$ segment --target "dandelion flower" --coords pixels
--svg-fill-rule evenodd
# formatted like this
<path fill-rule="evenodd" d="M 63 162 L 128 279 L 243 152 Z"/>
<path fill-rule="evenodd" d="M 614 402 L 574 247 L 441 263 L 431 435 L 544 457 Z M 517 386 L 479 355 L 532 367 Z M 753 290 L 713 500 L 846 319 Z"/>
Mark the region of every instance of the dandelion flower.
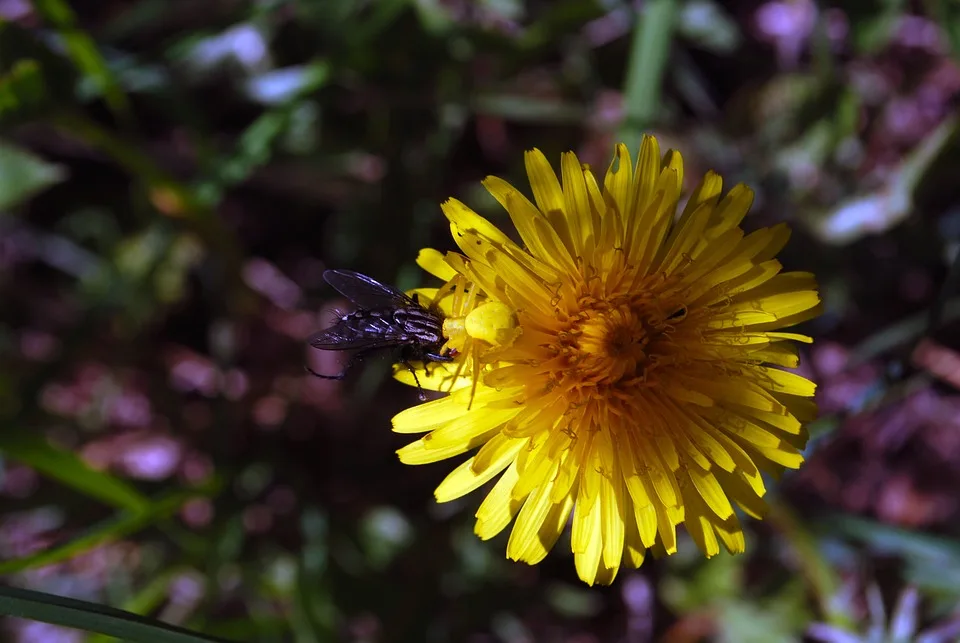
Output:
<path fill-rule="evenodd" d="M 783 271 L 775 257 L 790 237 L 785 224 L 745 234 L 739 225 L 753 202 L 752 190 L 739 184 L 723 195 L 721 177 L 710 171 L 693 191 L 678 218 L 683 180 L 682 158 L 675 150 L 662 155 L 655 138 L 645 136 L 635 167 L 626 146 L 619 144 L 602 184 L 572 153 L 563 154 L 559 179 L 540 150 L 529 151 L 525 160 L 534 202 L 502 179 L 489 176 L 483 185 L 506 210 L 522 241 L 522 247 L 461 202 L 450 198 L 442 207 L 462 254 L 423 250 L 417 263 L 447 284 L 419 292 L 443 309 L 448 350 L 456 348 L 454 364 L 431 364 L 420 378 L 425 386 L 451 394 L 400 412 L 392 421 L 395 432 L 426 434 L 397 453 L 405 464 L 426 464 L 476 451 L 442 481 L 435 494 L 440 503 L 458 498 L 498 478 L 477 510 L 476 534 L 487 540 L 512 525 L 506 551 L 508 558 L 532 564 L 542 561 L 571 522 L 570 543 L 579 577 L 588 584 L 612 582 L 620 566 L 639 567 L 647 551 L 664 556 L 677 550 L 676 527 L 682 523 L 705 556 L 744 550 L 744 536 L 734 508 L 753 518 L 763 517 L 764 471 L 775 475 L 800 465 L 807 435 L 802 423 L 815 418 L 814 383 L 781 368 L 798 366 L 797 342 L 813 341 L 804 335 L 779 331 L 818 315 L 819 297 L 813 274 Z M 409 373 L 397 372 L 398 379 L 413 382 Z"/>

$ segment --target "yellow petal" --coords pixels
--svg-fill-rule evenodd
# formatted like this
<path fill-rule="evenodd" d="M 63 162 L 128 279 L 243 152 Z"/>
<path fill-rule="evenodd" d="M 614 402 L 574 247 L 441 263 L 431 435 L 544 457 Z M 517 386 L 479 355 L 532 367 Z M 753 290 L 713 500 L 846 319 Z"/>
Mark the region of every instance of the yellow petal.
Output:
<path fill-rule="evenodd" d="M 485 237 L 491 241 L 505 246 L 514 245 L 507 236 L 491 223 L 458 200 L 451 198 L 441 204 L 441 209 L 451 223 L 464 230 L 472 230 Z"/>
<path fill-rule="evenodd" d="M 651 204 L 654 196 L 656 183 L 660 174 L 661 164 L 661 151 L 657 140 L 654 136 L 644 135 L 641 144 L 636 167 L 634 183 L 634 208 L 630 215 L 631 217 L 647 211 Z M 633 227 L 638 222 L 631 220 L 628 227 Z"/>
<path fill-rule="evenodd" d="M 745 538 L 741 526 L 735 514 L 724 521 L 713 523 L 714 530 L 729 553 L 734 554 L 744 553 L 745 547 Z"/>
<path fill-rule="evenodd" d="M 556 267 L 549 254 L 541 243 L 535 227 L 535 221 L 544 217 L 540 210 L 512 185 L 500 178 L 491 176 L 486 178 L 483 182 L 484 187 L 490 192 L 507 212 L 522 241 L 533 256 L 547 263 Z"/>
<path fill-rule="evenodd" d="M 418 254 L 416 261 L 417 265 L 430 274 L 439 278 L 445 282 L 454 278 L 457 273 L 445 262 L 443 253 L 435 249 L 429 248 L 423 248 Z"/>
<path fill-rule="evenodd" d="M 632 214 L 634 198 L 633 170 L 629 151 L 625 144 L 619 143 L 616 148 L 615 154 L 606 173 L 604 181 L 605 193 L 610 199 L 615 209 L 624 220 Z"/>
<path fill-rule="evenodd" d="M 603 562 L 605 567 L 612 568 L 617 567 L 622 559 L 625 535 L 626 509 L 626 497 L 623 489 L 622 478 L 618 475 L 609 478 L 604 476 L 600 477 L 601 530 L 603 540 Z"/>
<path fill-rule="evenodd" d="M 474 434 L 471 438 L 458 441 L 447 441 L 441 444 L 426 445 L 424 437 L 398 450 L 397 453 L 401 461 L 406 464 L 426 464 L 450 458 L 482 445 L 499 432 L 499 426 L 495 426 L 484 432 Z"/>
<path fill-rule="evenodd" d="M 625 535 L 624 539 L 623 564 L 633 568 L 638 568 L 643 563 L 647 547 L 640 533 L 640 525 L 639 520 L 634 512 L 634 508 L 632 503 L 626 508 L 627 518 L 625 524 Z M 652 507 L 647 507 L 650 513 L 655 521 L 655 513 Z"/>
<path fill-rule="evenodd" d="M 588 235 L 592 230 L 592 215 L 586 183 L 580 162 L 574 152 L 567 152 L 561 156 L 561 170 L 565 208 L 573 245 L 572 250 L 575 256 L 581 254 Z"/>
<path fill-rule="evenodd" d="M 660 547 L 666 555 L 672 554 L 677 551 L 676 530 L 676 525 L 683 521 L 684 517 L 684 511 L 680 508 L 668 508 L 657 502 L 654 506 L 657 516 L 657 529 L 659 540 L 655 545 Z"/>
<path fill-rule="evenodd" d="M 538 149 L 526 151 L 524 158 L 526 169 L 537 206 L 541 212 L 546 213 L 553 211 L 563 211 L 564 205 L 564 195 L 556 175 L 543 153 Z"/>
<path fill-rule="evenodd" d="M 515 497 L 524 497 L 537 487 L 542 486 L 545 481 L 554 477 L 558 464 L 558 457 L 551 457 L 548 448 L 551 442 L 569 442 L 569 437 L 555 432 L 546 437 L 541 433 L 528 441 L 528 445 L 519 455 L 517 460 L 520 478 L 514 490 Z"/>
<path fill-rule="evenodd" d="M 733 513 L 733 509 L 721 486 L 714 475 L 707 471 L 701 469 L 695 465 L 691 465 L 687 470 L 694 487 L 706 506 L 722 520 L 727 518 Z"/>
<path fill-rule="evenodd" d="M 740 224 L 752 205 L 754 198 L 754 191 L 743 184 L 737 184 L 724 196 L 715 209 L 714 216 L 707 234 L 714 238 Z"/>
<path fill-rule="evenodd" d="M 673 224 L 677 204 L 681 188 L 680 177 L 676 169 L 667 168 L 661 174 L 656 186 L 654 202 L 650 209 L 645 212 L 638 225 L 647 228 L 641 236 L 642 241 L 635 248 L 631 246 L 630 253 L 631 259 L 636 261 L 637 265 L 642 266 L 646 268 L 645 274 L 651 274 L 654 260 L 669 232 Z"/>
<path fill-rule="evenodd" d="M 528 547 L 519 560 L 533 564 L 541 561 L 553 547 L 566 527 L 573 507 L 574 502 L 572 497 L 566 496 L 560 502 L 551 504 L 547 513 L 535 538 L 528 541 Z"/>
<path fill-rule="evenodd" d="M 429 431 L 437 427 L 453 421 L 462 416 L 466 410 L 466 405 L 453 398 L 447 397 L 408 408 L 394 416 L 392 421 L 393 431 L 400 433 L 417 433 Z"/>
<path fill-rule="evenodd" d="M 545 557 L 554 543 L 540 543 L 539 536 L 543 525 L 555 504 L 550 501 L 550 488 L 553 484 L 552 480 L 546 479 L 543 484 L 533 490 L 527 497 L 516 519 L 507 544 L 507 557 L 514 560 L 535 564 Z"/>
<path fill-rule="evenodd" d="M 483 467 L 476 467 L 477 456 L 468 459 L 448 475 L 435 490 L 435 496 L 438 502 L 447 502 L 463 496 L 475 490 L 493 478 L 513 462 L 524 441 L 507 438 L 501 435 L 496 435 L 482 447 L 481 451 L 485 450 L 489 453 Z"/>
<path fill-rule="evenodd" d="M 639 447 L 638 453 L 643 467 L 643 473 L 650 482 L 655 491 L 660 504 L 666 507 L 672 507 L 678 504 L 677 484 L 672 475 L 664 466 L 660 458 L 643 437 L 639 437 L 635 446 Z"/>
<path fill-rule="evenodd" d="M 576 279 L 580 273 L 567 246 L 554 226 L 546 222 L 543 218 L 534 220 L 534 227 L 543 248 L 547 255 L 540 258 L 546 261 L 548 257 L 552 259 L 551 263 L 564 272 L 571 278 Z"/>
<path fill-rule="evenodd" d="M 816 389 L 816 384 L 805 378 L 794 373 L 774 368 L 762 366 L 757 366 L 752 369 L 761 374 L 762 378 L 761 383 L 770 390 L 805 397 L 813 397 Z"/>
<path fill-rule="evenodd" d="M 470 411 L 463 413 L 457 418 L 430 432 L 420 440 L 427 449 L 441 449 L 466 444 L 473 444 L 478 435 L 484 435 L 500 427 L 519 413 L 519 408 L 496 409 L 489 406 L 478 406 Z"/>
<path fill-rule="evenodd" d="M 484 540 L 490 539 L 500 533 L 510 522 L 519 510 L 524 501 L 513 498 L 511 492 L 518 476 L 515 463 L 510 465 L 488 494 L 478 509 L 476 514 L 477 522 L 475 526 L 475 532 L 477 536 Z"/>
<path fill-rule="evenodd" d="M 692 216 L 693 213 L 703 205 L 708 205 L 712 211 L 719 200 L 723 185 L 722 178 L 712 170 L 707 172 L 698 186 L 694 189 L 681 216 L 680 223 L 686 218 Z"/>
<path fill-rule="evenodd" d="M 682 188 L 684 177 L 684 169 L 682 157 L 679 151 L 670 148 L 664 155 L 662 166 L 663 170 L 671 170 L 676 177 L 677 187 L 678 194 Z"/>
<path fill-rule="evenodd" d="M 574 553 L 576 569 L 580 578 L 589 585 L 593 585 L 596 580 L 599 563 L 601 559 L 603 546 L 601 507 L 600 503 L 593 502 L 589 507 L 577 500 L 574 510 L 573 526 L 571 535 L 572 549 Z"/>

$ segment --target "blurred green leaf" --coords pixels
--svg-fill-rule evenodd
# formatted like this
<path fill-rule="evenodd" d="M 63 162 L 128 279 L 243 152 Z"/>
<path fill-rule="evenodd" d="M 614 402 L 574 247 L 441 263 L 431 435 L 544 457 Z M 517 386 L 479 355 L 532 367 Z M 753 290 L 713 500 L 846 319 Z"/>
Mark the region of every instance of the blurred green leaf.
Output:
<path fill-rule="evenodd" d="M 739 46 L 742 36 L 736 22 L 726 11 L 723 6 L 711 0 L 688 0 L 683 3 L 677 19 L 677 34 L 691 40 L 696 45 L 716 54 L 730 54 Z"/>
<path fill-rule="evenodd" d="M 92 469 L 73 453 L 53 446 L 39 433 L 7 428 L 0 432 L 0 452 L 33 468 L 42 474 L 59 481 L 80 493 L 101 501 L 109 505 L 139 512 L 147 511 L 151 505 L 150 500 L 127 483 L 108 474 Z"/>
<path fill-rule="evenodd" d="M 327 573 L 329 562 L 329 520 L 326 514 L 314 507 L 305 507 L 301 517 L 301 528 L 303 543 L 302 551 L 297 571 L 294 611 L 300 641 L 323 640 L 333 637 L 337 624 L 337 613 L 331 590 L 328 586 Z"/>
<path fill-rule="evenodd" d="M 255 120 L 241 135 L 237 149 L 233 155 L 223 161 L 218 170 L 220 184 L 224 186 L 235 185 L 245 180 L 254 169 L 268 162 L 272 154 L 275 143 L 285 130 L 289 119 L 289 112 L 285 109 L 268 111 Z"/>
<path fill-rule="evenodd" d="M 212 210 L 210 200 L 203 200 L 196 189 L 189 189 L 172 177 L 138 146 L 119 137 L 82 113 L 72 112 L 59 112 L 53 120 L 55 127 L 68 137 L 80 139 L 86 144 L 110 157 L 126 171 L 143 183 L 151 203 L 158 211 L 169 217 L 188 219 L 193 230 L 213 252 L 218 253 L 229 267 L 223 271 L 229 287 L 238 287 L 240 270 L 236 266 L 240 259 L 235 235 Z"/>
<path fill-rule="evenodd" d="M 544 12 L 539 15 L 537 20 L 530 21 L 525 25 L 523 34 L 518 41 L 523 50 L 531 50 L 556 46 L 568 33 L 581 31 L 586 24 L 595 19 L 603 17 L 605 13 L 604 4 L 600 2 L 585 2 L 581 0 L 556 0 L 543 6 Z M 430 0 L 431 5 L 440 0 Z"/>
<path fill-rule="evenodd" d="M 443 33 L 450 29 L 454 24 L 454 20 L 450 9 L 440 0 L 419 0 L 412 4 L 417 11 L 418 17 L 424 30 L 429 33 L 435 35 Z M 392 4 L 398 4 L 395 0 Z"/>
<path fill-rule="evenodd" d="M 507 611 L 502 611 L 494 616 L 491 622 L 490 627 L 497 640 L 513 643 L 518 643 L 522 641 L 531 641 L 535 640 L 534 636 L 529 627 L 520 617 Z"/>
<path fill-rule="evenodd" d="M 875 234 L 899 225 L 914 209 L 914 193 L 925 174 L 945 151 L 956 144 L 958 118 L 952 117 L 946 119 L 908 154 L 879 190 L 854 196 L 842 202 L 834 209 L 823 216 L 815 223 L 813 230 L 822 241 L 832 244 L 848 244 L 867 234 Z"/>
<path fill-rule="evenodd" d="M 917 340 L 922 336 L 934 330 L 941 325 L 955 321 L 960 318 L 960 298 L 955 298 L 945 301 L 938 315 L 938 322 L 934 328 L 930 328 L 929 322 L 931 313 L 926 311 L 902 318 L 898 322 L 885 326 L 874 333 L 867 336 L 854 347 L 850 355 L 847 368 L 853 368 Z"/>
<path fill-rule="evenodd" d="M 520 122 L 555 123 L 577 123 L 582 122 L 586 115 L 586 110 L 582 106 L 572 104 L 557 100 L 546 99 L 520 95 L 496 94 L 488 94 L 475 97 L 472 106 L 476 112 L 493 115 Z"/>
<path fill-rule="evenodd" d="M 190 196 L 182 193 L 182 188 L 165 172 L 139 147 L 120 138 L 113 132 L 79 111 L 63 112 L 56 113 L 53 123 L 65 135 L 79 140 L 108 156 L 127 171 L 156 190 L 166 190 L 172 193 L 165 196 L 168 201 L 178 203 L 183 209 L 191 205 Z M 179 211 L 168 214 L 183 214 Z"/>
<path fill-rule="evenodd" d="M 292 618 L 292 623 L 297 631 L 298 641 L 305 643 L 317 640 L 332 640 L 336 633 L 338 622 L 337 609 L 334 596 L 323 577 L 310 572 L 304 559 L 297 569 Z"/>
<path fill-rule="evenodd" d="M 8 143 L 0 142 L 0 212 L 26 201 L 46 188 L 63 180 L 67 174 L 62 166 L 51 164 L 28 152 Z"/>
<path fill-rule="evenodd" d="M 375 568 L 380 569 L 384 568 L 400 553 L 410 545 L 413 540 L 414 536 L 412 527 L 404 514 L 392 507 L 378 507 L 370 510 L 364 517 L 360 525 L 360 540 L 366 554 L 367 561 Z"/>
<path fill-rule="evenodd" d="M 960 56 L 960 4 L 954 0 L 928 0 L 924 3 L 940 28 L 941 28 L 949 43 L 954 56 Z"/>
<path fill-rule="evenodd" d="M 76 17 L 70 6 L 64 0 L 33 0 L 34 7 L 50 24 L 56 28 L 63 39 L 67 52 L 77 69 L 88 78 L 93 81 L 115 115 L 125 118 L 129 116 L 129 105 L 126 97 L 97 48 L 95 42 L 88 34 L 78 27 Z"/>
<path fill-rule="evenodd" d="M 208 557 L 208 562 L 212 568 L 227 564 L 236 562 L 242 552 L 247 536 L 243 523 L 242 515 L 235 515 L 223 525 L 222 529 L 213 543 L 212 555 Z"/>
<path fill-rule="evenodd" d="M 671 69 L 671 80 L 678 94 L 698 116 L 705 118 L 714 118 L 718 112 L 718 108 L 712 96 L 711 84 L 690 54 L 682 49 L 678 49 L 675 54 L 675 59 Z"/>
<path fill-rule="evenodd" d="M 355 20 L 351 30 L 351 40 L 355 43 L 368 43 L 377 37 L 397 19 L 403 10 L 411 4 L 411 0 L 380 0 L 372 5 L 372 9 L 361 19 Z M 419 6 L 425 4 L 421 1 L 412 3 Z"/>
<path fill-rule="evenodd" d="M 171 244 L 165 256 L 157 267 L 153 280 L 155 293 L 159 302 L 170 303 L 179 301 L 185 296 L 187 289 L 187 280 L 192 269 L 199 265 L 204 256 L 205 249 L 200 240 L 193 235 L 179 235 Z"/>
<path fill-rule="evenodd" d="M 699 561 L 692 570 L 686 568 L 665 578 L 660 584 L 660 596 L 665 603 L 678 612 L 687 613 L 709 605 L 715 601 L 737 596 L 742 592 L 744 559 L 722 553 L 706 563 Z M 682 564 L 672 561 L 672 568 L 676 571 Z"/>
<path fill-rule="evenodd" d="M 15 62 L 7 73 L 0 74 L 0 120 L 9 122 L 15 118 L 25 116 L 28 112 L 37 110 L 45 95 L 44 81 L 41 72 L 39 63 L 32 59 L 22 59 Z"/>
<path fill-rule="evenodd" d="M 259 612 L 254 619 L 251 615 L 220 620 L 205 627 L 205 631 L 218 636 L 233 638 L 243 641 L 256 641 L 256 643 L 288 643 L 290 626 L 289 617 L 285 615 L 266 615 Z M 320 643 L 337 640 L 333 634 L 327 636 L 302 639 L 293 639 L 294 643 Z"/>
<path fill-rule="evenodd" d="M 238 184 L 247 179 L 254 170 L 267 164 L 271 159 L 281 137 L 288 132 L 299 111 L 298 107 L 306 102 L 298 100 L 322 88 L 328 81 L 330 74 L 330 63 L 320 60 L 306 65 L 281 69 L 248 80 L 245 91 L 249 97 L 263 104 L 275 106 L 254 120 L 241 134 L 237 147 L 230 155 L 220 161 L 216 169 L 216 177 L 201 184 L 198 192 L 207 203 L 214 204 L 222 198 L 224 188 Z"/>
<path fill-rule="evenodd" d="M 554 610 L 561 616 L 565 618 L 584 618 L 593 617 L 600 613 L 604 605 L 600 596 L 584 587 L 558 583 L 550 586 L 546 589 L 545 598 Z"/>
<path fill-rule="evenodd" d="M 745 578 L 744 565 L 748 562 L 745 557 L 722 553 L 708 561 L 700 559 L 692 571 L 682 564 L 671 564 L 672 573 L 661 582 L 660 595 L 664 602 L 679 613 L 693 618 L 704 617 L 713 620 L 718 631 L 717 640 L 726 643 L 793 643 L 809 621 L 803 584 L 796 581 L 789 581 L 766 593 L 761 597 L 750 595 L 747 590 L 748 584 Z"/>
<path fill-rule="evenodd" d="M 168 14 L 172 7 L 166 0 L 143 0 L 125 6 L 124 10 L 113 13 L 98 30 L 98 38 L 107 42 L 113 42 L 125 39 L 134 38 L 151 27 L 161 22 Z"/>
<path fill-rule="evenodd" d="M 820 548 L 820 544 L 804 523 L 787 504 L 776 498 L 770 498 L 769 503 L 769 511 L 766 519 L 775 526 L 795 553 L 798 568 L 818 603 L 822 613 L 831 624 L 849 625 L 850 621 L 846 613 L 836 605 L 835 597 L 840 587 L 841 581 L 836 571 L 826 560 Z"/>
<path fill-rule="evenodd" d="M 285 105 L 298 98 L 316 91 L 325 85 L 330 77 L 331 69 L 330 65 L 327 61 L 319 60 L 306 65 L 294 66 L 277 69 L 255 76 L 248 80 L 245 86 L 245 92 L 249 98 L 265 105 Z"/>
<path fill-rule="evenodd" d="M 851 20 L 853 40 L 859 53 L 867 55 L 875 54 L 884 48 L 893 36 L 896 25 L 907 8 L 907 0 L 876 0 L 872 2 L 859 4 L 852 13 Z"/>
<path fill-rule="evenodd" d="M 59 546 L 43 550 L 28 556 L 0 562 L 0 575 L 10 574 L 33 568 L 45 566 L 67 560 L 107 542 L 112 542 L 136 532 L 168 517 L 177 510 L 188 500 L 197 495 L 196 491 L 177 491 L 155 501 L 144 511 L 126 511 L 91 528 L 79 537 Z"/>
<path fill-rule="evenodd" d="M 764 601 L 749 600 L 729 601 L 718 607 L 721 634 L 717 639 L 722 643 L 796 643 L 809 618 L 803 608 L 804 596 L 800 585 L 794 584 L 786 590 Z"/>
<path fill-rule="evenodd" d="M 0 586 L 0 615 L 29 619 L 113 636 L 135 643 L 227 643 L 222 639 L 217 639 L 117 609 L 97 604 L 24 589 Z"/>
<path fill-rule="evenodd" d="M 0 121 L 5 125 L 37 120 L 47 115 L 53 107 L 61 108 L 74 102 L 76 97 L 75 89 L 79 78 L 77 71 L 60 55 L 52 50 L 39 32 L 29 30 L 16 24 L 0 20 Z"/>
<path fill-rule="evenodd" d="M 960 541 L 892 526 L 875 521 L 843 515 L 835 515 L 822 520 L 819 525 L 822 531 L 864 542 L 876 554 L 900 556 L 906 562 L 905 578 L 907 582 L 913 584 L 929 593 L 935 593 L 955 599 L 960 596 Z"/>
<path fill-rule="evenodd" d="M 662 82 L 669 60 L 679 3 L 675 0 L 650 0 L 644 4 L 635 26 L 624 84 L 624 122 L 619 135 L 620 140 L 634 146 L 638 145 L 642 134 L 656 122 L 662 110 L 661 101 Z"/>

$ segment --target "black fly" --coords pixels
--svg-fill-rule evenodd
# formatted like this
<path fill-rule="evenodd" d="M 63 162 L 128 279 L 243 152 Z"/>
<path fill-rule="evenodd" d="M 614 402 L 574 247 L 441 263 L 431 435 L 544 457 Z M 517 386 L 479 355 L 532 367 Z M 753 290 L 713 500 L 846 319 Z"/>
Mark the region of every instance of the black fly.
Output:
<path fill-rule="evenodd" d="M 327 282 L 356 306 L 356 311 L 344 315 L 331 327 L 315 334 L 308 341 L 311 346 L 325 350 L 356 350 L 343 371 L 336 375 L 324 375 L 306 367 L 311 374 L 326 379 L 343 379 L 354 363 L 372 352 L 383 349 L 399 349 L 399 361 L 410 370 L 419 389 L 421 400 L 426 399 L 411 361 L 430 362 L 452 362 L 453 355 L 440 352 L 445 340 L 442 333 L 443 317 L 436 311 L 423 306 L 402 292 L 362 274 L 347 270 L 326 270 L 323 277 Z"/>

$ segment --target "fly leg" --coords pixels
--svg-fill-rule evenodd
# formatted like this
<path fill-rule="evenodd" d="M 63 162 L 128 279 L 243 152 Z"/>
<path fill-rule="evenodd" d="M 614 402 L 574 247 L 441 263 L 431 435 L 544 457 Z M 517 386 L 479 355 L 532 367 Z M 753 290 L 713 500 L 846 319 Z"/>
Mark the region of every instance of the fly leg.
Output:
<path fill-rule="evenodd" d="M 459 352 L 455 349 L 449 349 L 442 352 L 425 352 L 423 355 L 423 366 L 425 371 L 429 376 L 431 368 L 431 364 L 435 362 L 442 363 L 449 363 L 455 361 L 455 357 Z"/>
<path fill-rule="evenodd" d="M 326 375 L 317 372 L 307 365 L 304 365 L 305 370 L 309 373 L 319 378 L 334 380 L 343 380 L 356 362 L 361 361 L 368 355 L 378 349 L 366 349 L 358 351 L 352 355 L 344 369 L 339 374 L 333 375 Z"/>
<path fill-rule="evenodd" d="M 420 383 L 416 371 L 412 365 L 408 360 L 403 359 L 401 363 L 409 370 L 413 377 L 418 389 L 418 396 L 421 402 L 426 401 L 426 396 Z"/>

